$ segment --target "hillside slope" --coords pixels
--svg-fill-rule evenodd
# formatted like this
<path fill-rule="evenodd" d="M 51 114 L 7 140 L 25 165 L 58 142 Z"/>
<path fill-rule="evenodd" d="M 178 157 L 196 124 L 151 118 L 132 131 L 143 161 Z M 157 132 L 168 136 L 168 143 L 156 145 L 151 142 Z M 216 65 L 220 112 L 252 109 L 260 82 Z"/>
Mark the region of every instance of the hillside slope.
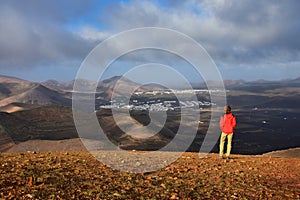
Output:
<path fill-rule="evenodd" d="M 48 105 L 46 106 L 41 106 L 26 110 L 24 110 L 12 113 L 0 112 L 0 123 L 4 128 L 8 136 L 10 136 L 13 141 L 17 143 L 20 142 L 35 139 L 41 139 L 58 140 L 63 139 L 78 138 L 77 132 L 75 128 L 71 108 L 66 107 L 57 105 Z"/>
<path fill-rule="evenodd" d="M 233 155 L 229 162 L 218 158 L 217 154 L 210 154 L 200 159 L 197 153 L 185 153 L 174 163 L 155 172 L 140 174 L 122 172 L 109 168 L 98 161 L 87 152 L 69 152 L 53 153 L 47 152 L 45 153 L 3 153 L 0 158 L 0 198 L 11 199 L 300 199 L 300 176 L 299 171 L 300 159 L 263 157 L 259 156 L 247 156 Z M 139 160 L 137 167 L 143 167 L 147 164 L 147 160 Z M 111 156 L 118 158 L 116 152 L 107 152 Z"/>
<path fill-rule="evenodd" d="M 14 77 L 2 76 L 0 74 L 0 100 L 2 100 L 11 96 L 13 96 L 22 93 L 31 88 L 35 86 L 38 83 L 35 83 L 28 81 L 20 79 Z"/>
<path fill-rule="evenodd" d="M 43 105 L 51 104 L 66 105 L 71 105 L 71 99 L 63 97 L 64 94 L 58 92 L 50 89 L 42 85 L 38 84 L 36 84 L 31 88 L 26 90 L 25 92 L 14 95 L 4 99 L 0 101 L 0 106 L 4 106 L 13 103 L 17 102 L 20 103 L 34 104 Z"/>
<path fill-rule="evenodd" d="M 290 148 L 292 149 L 281 150 L 269 152 L 264 154 L 265 156 L 278 157 L 295 158 L 300 158 L 300 148 Z"/>

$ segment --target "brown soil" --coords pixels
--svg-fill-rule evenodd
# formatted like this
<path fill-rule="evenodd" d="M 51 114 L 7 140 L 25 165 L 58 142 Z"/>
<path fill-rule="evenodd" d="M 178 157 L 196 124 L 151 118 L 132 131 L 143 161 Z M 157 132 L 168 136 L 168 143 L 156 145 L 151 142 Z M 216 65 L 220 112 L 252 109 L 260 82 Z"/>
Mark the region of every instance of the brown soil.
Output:
<path fill-rule="evenodd" d="M 184 153 L 181 158 L 172 164 L 160 170 L 150 173 L 138 174 L 116 171 L 102 164 L 87 152 L 69 151 L 71 152 L 19 153 L 2 153 L 0 157 L 0 199 L 300 199 L 300 176 L 299 171 L 300 159 L 294 158 L 277 158 L 261 156 L 252 156 L 232 155 L 232 159 L 228 161 L 218 158 L 217 154 L 208 154 L 204 158 L 200 158 L 197 153 Z M 143 167 L 142 161 L 138 167 Z"/>

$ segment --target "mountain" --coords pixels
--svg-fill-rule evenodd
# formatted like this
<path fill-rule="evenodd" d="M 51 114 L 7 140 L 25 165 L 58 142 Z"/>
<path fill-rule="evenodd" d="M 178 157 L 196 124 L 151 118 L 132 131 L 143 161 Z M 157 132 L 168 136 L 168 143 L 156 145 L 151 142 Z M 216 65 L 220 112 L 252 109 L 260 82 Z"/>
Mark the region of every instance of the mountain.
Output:
<path fill-rule="evenodd" d="M 98 86 L 97 91 L 101 91 L 105 93 L 107 97 L 111 97 L 113 90 L 117 85 L 118 87 L 118 91 L 114 91 L 117 93 L 114 95 L 118 96 L 122 96 L 125 95 L 132 94 L 133 91 L 137 91 L 141 92 L 157 90 L 166 90 L 166 88 L 160 85 L 156 84 L 150 84 L 142 85 L 132 81 L 129 79 L 125 77 L 117 76 L 110 78 L 103 81 L 98 84 Z"/>
<path fill-rule="evenodd" d="M 0 75 L 0 79 L 2 83 L 2 81 L 15 82 L 29 82 L 27 81 L 26 80 L 15 77 L 10 76 Z"/>
<path fill-rule="evenodd" d="M 20 79 L 13 77 L 4 76 L 0 76 L 0 100 L 2 100 L 11 96 L 17 95 L 22 93 L 31 88 L 35 86 L 37 84 L 32 82 Z"/>
<path fill-rule="evenodd" d="M 27 87 L 25 91 L 15 95 L 11 96 L 0 101 L 0 106 L 4 106 L 12 103 L 19 102 L 17 103 L 36 104 L 41 105 L 52 104 L 67 105 L 71 106 L 71 100 L 68 98 L 64 97 L 64 94 L 50 89 L 38 83 L 31 84 L 31 87 Z"/>
<path fill-rule="evenodd" d="M 49 80 L 41 83 L 47 87 L 55 90 L 62 91 L 73 92 L 73 88 L 74 86 L 75 80 L 70 81 L 66 82 L 61 82 L 54 80 Z M 77 87 L 84 88 L 89 88 L 93 87 L 96 83 L 93 81 L 86 80 L 82 79 L 77 79 L 76 81 Z"/>
<path fill-rule="evenodd" d="M 53 80 L 49 80 L 42 83 L 37 83 L 24 80 L 13 77 L 0 76 L 0 110 L 4 111 L 23 110 L 22 106 L 11 106 L 12 103 L 17 103 L 43 105 L 54 104 L 71 106 L 72 100 L 72 93 L 77 91 L 73 91 L 74 80 L 67 82 L 61 82 Z M 269 81 L 261 80 L 248 82 L 241 80 L 225 80 L 224 83 L 226 89 L 230 91 L 227 95 L 229 102 L 234 102 L 234 104 L 248 104 L 248 99 L 253 99 L 253 102 L 257 102 L 256 105 L 273 104 L 277 106 L 281 104 L 288 105 L 293 104 L 294 106 L 299 99 L 300 87 L 300 78 L 280 81 Z M 131 95 L 133 91 L 142 91 L 165 90 L 168 88 L 155 84 L 141 85 L 130 80 L 125 77 L 115 76 L 97 83 L 92 81 L 84 80 L 77 80 L 76 83 L 80 88 L 87 88 L 96 87 L 96 91 L 97 107 L 99 103 L 106 103 L 110 101 L 115 88 L 118 83 L 119 87 L 119 91 L 115 91 L 115 96 Z M 192 84 L 195 89 L 203 89 L 207 87 L 205 83 Z M 221 83 L 214 81 L 209 81 L 208 83 L 213 86 L 219 86 Z M 11 107 L 4 107 L 8 105 Z M 293 97 L 293 99 L 287 97 Z"/>
<path fill-rule="evenodd" d="M 239 81 L 235 84 L 225 85 L 227 89 L 236 90 L 241 90 L 253 92 L 262 92 L 267 90 L 271 90 L 281 88 L 291 88 L 300 87 L 300 78 L 296 78 L 296 79 L 287 80 L 275 81 L 259 80 L 246 82 L 244 81 Z"/>
<path fill-rule="evenodd" d="M 47 80 L 47 81 L 40 83 L 44 86 L 49 88 L 53 90 L 60 91 L 65 91 L 72 90 L 73 88 L 73 81 L 72 83 L 66 82 L 67 83 L 63 82 L 60 82 L 56 80 Z"/>
<path fill-rule="evenodd" d="M 9 109 L 4 107 L 13 103 L 35 104 L 40 105 L 56 104 L 61 105 L 71 106 L 71 100 L 73 91 L 75 80 L 67 82 L 61 82 L 54 80 L 50 80 L 40 83 L 32 82 L 12 77 L 4 76 L 0 76 L 0 110 L 4 111 Z M 96 98 L 101 99 L 98 101 L 110 101 L 114 88 L 118 82 L 120 89 L 116 95 L 121 96 L 127 94 L 130 90 L 136 89 L 139 91 L 144 91 L 156 89 L 165 89 L 158 86 L 148 85 L 150 86 L 142 86 L 126 78 L 120 76 L 116 76 L 98 83 L 92 81 L 84 80 L 77 80 L 76 83 L 80 88 L 90 88 L 96 86 Z"/>
<path fill-rule="evenodd" d="M 34 104 L 43 105 L 48 104 L 52 104 L 71 105 L 70 94 L 69 96 L 61 90 L 55 90 L 40 83 L 32 82 L 20 79 L 13 77 L 4 76 L 0 76 L 0 106 L 1 106 L 0 110 L 5 110 L 4 107 L 8 105 L 13 103 Z M 52 84 L 55 82 L 53 80 Z"/>
<path fill-rule="evenodd" d="M 116 76 L 112 77 L 108 79 L 106 79 L 99 83 L 99 86 L 102 86 L 108 88 L 114 88 L 118 81 L 119 83 L 117 84 L 123 85 L 127 85 L 132 87 L 132 86 L 137 87 L 141 86 L 140 85 L 132 81 L 125 77 L 119 76 Z"/>
<path fill-rule="evenodd" d="M 31 82 L 13 77 L 4 76 L 0 76 L 0 105 L 3 106 L 16 102 L 21 103 L 49 104 L 71 105 L 71 100 L 73 92 L 74 80 L 67 82 L 61 82 L 54 80 L 50 80 L 40 83 Z M 155 84 L 141 85 L 121 76 L 115 76 L 97 83 L 87 80 L 77 80 L 76 83 L 81 89 L 95 87 L 96 83 L 96 98 L 105 101 L 110 101 L 112 95 L 117 83 L 118 83 L 119 89 L 115 94 L 117 96 L 127 95 L 133 91 L 142 91 L 165 90 L 168 88 Z M 300 78 L 295 79 L 278 81 L 270 81 L 260 80 L 248 82 L 241 80 L 224 80 L 223 84 L 227 90 L 253 92 L 265 92 L 277 90 L 277 93 L 290 91 L 292 93 L 298 92 L 297 88 L 300 88 Z M 207 88 L 206 83 L 194 83 L 192 85 L 194 89 L 203 89 Z M 215 81 L 208 81 L 209 85 L 218 87 L 222 83 Z"/>
<path fill-rule="evenodd" d="M 226 89 L 231 90 L 240 90 L 254 92 L 261 92 L 267 90 L 271 90 L 280 88 L 295 87 L 299 87 L 300 85 L 300 76 L 299 78 L 286 80 L 272 81 L 264 80 L 262 79 L 253 81 L 237 80 L 224 80 L 223 83 L 217 81 L 209 80 L 205 83 L 206 82 L 200 83 L 193 83 L 191 84 L 194 89 L 206 89 L 208 84 L 213 87 L 219 87 L 223 84 Z M 183 88 L 184 90 L 184 85 Z"/>

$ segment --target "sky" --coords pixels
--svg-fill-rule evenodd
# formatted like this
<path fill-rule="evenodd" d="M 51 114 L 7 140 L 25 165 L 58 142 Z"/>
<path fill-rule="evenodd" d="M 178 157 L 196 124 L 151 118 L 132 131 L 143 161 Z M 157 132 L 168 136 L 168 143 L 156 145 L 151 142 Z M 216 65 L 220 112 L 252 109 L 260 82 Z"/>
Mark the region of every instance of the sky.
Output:
<path fill-rule="evenodd" d="M 260 79 L 273 80 L 291 79 L 300 77 L 300 2 L 296 0 L 274 0 L 270 1 L 236 0 L 183 0 L 123 0 L 98 1 L 94 0 L 72 0 L 52 1 L 26 0 L 26 2 L 15 0 L 0 0 L 0 74 L 38 82 L 50 79 L 61 81 L 69 81 L 74 79 L 81 65 L 92 50 L 100 44 L 114 35 L 134 28 L 155 27 L 172 29 L 190 37 L 202 46 L 215 63 L 223 79 L 246 80 L 256 80 Z M 199 77 L 188 63 L 181 58 L 168 52 L 145 50 L 130 53 L 122 56 L 107 69 L 104 78 L 123 74 L 129 71 L 133 66 L 154 62 L 171 66 L 185 76 L 192 82 L 197 82 Z M 139 74 L 140 78 L 158 75 L 157 72 L 150 69 L 146 72 Z M 165 77 L 171 82 L 177 79 L 166 75 Z"/>

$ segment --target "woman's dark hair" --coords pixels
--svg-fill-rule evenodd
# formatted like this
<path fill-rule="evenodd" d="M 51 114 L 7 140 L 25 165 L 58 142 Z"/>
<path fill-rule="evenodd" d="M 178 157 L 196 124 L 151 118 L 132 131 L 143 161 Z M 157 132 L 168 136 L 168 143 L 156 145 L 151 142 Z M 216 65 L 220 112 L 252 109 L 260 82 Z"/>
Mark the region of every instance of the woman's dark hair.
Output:
<path fill-rule="evenodd" d="M 227 104 L 224 108 L 225 113 L 230 113 L 231 111 L 231 107 L 228 105 Z"/>

